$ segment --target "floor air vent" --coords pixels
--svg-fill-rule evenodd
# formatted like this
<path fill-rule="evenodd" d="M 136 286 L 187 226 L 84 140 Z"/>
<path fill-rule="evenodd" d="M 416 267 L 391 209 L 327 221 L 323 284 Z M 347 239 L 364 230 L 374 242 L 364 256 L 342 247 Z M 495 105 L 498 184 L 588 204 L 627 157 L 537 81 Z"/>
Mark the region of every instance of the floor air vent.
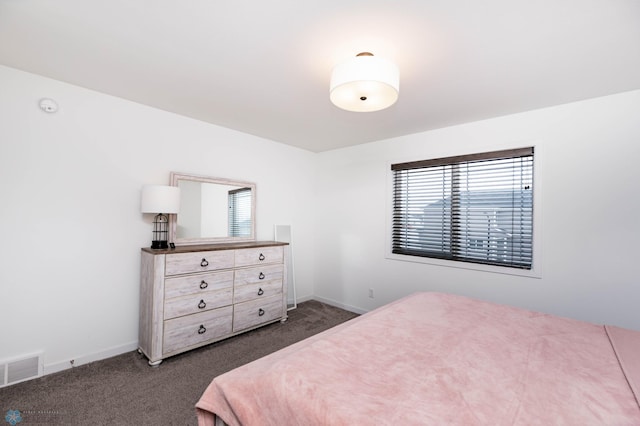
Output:
<path fill-rule="evenodd" d="M 34 354 L 21 358 L 8 361 L 0 361 L 0 387 L 8 386 L 14 384 L 27 380 L 42 376 L 43 369 L 41 359 L 43 354 Z"/>

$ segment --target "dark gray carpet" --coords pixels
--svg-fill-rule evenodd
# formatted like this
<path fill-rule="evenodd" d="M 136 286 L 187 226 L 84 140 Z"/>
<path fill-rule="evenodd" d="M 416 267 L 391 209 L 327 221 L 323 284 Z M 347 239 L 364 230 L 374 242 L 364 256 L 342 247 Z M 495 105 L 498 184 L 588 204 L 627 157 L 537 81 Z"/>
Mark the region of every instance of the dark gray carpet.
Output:
<path fill-rule="evenodd" d="M 315 301 L 308 301 L 298 305 L 297 309 L 289 311 L 289 319 L 283 324 L 278 322 L 232 338 L 167 359 L 157 368 L 149 367 L 146 359 L 135 351 L 0 389 L 0 424 L 7 424 L 4 418 L 8 410 L 20 410 L 22 419 L 18 426 L 39 424 L 118 425 L 196 425 L 195 404 L 212 379 L 218 375 L 355 317 L 358 315 Z"/>

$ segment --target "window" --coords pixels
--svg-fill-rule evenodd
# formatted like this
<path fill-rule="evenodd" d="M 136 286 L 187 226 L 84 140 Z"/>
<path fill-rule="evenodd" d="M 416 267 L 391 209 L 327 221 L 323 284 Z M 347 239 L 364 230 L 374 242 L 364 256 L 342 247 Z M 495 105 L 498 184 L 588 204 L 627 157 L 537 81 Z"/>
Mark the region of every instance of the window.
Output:
<path fill-rule="evenodd" d="M 524 269 L 532 269 L 533 201 L 533 147 L 397 164 L 391 166 L 393 178 L 392 253 L 399 254 L 503 266 Z"/>
<path fill-rule="evenodd" d="M 228 192 L 229 206 L 228 223 L 229 221 L 229 236 L 234 237 L 246 237 L 251 235 L 251 215 L 252 211 L 251 200 L 252 196 L 250 188 L 241 188 L 236 190 L 232 190 Z"/>

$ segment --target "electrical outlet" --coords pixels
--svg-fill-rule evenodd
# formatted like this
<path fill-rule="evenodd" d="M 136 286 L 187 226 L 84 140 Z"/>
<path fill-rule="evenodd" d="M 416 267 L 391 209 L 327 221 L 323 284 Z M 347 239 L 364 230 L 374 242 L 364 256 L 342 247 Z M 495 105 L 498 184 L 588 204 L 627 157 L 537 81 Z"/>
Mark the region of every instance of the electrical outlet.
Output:
<path fill-rule="evenodd" d="M 368 296 L 369 294 L 369 298 L 374 298 L 374 291 L 371 287 L 369 290 Z"/>

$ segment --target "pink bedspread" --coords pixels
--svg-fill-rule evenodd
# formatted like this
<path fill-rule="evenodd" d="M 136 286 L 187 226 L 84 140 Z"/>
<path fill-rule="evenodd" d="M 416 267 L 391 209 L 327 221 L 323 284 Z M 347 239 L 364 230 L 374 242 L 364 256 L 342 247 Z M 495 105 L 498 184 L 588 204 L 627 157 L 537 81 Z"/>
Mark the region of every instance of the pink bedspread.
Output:
<path fill-rule="evenodd" d="M 621 363 L 629 376 L 640 373 L 640 332 L 596 325 L 456 296 L 436 293 L 418 293 L 385 306 L 277 352 L 215 378 L 197 403 L 198 418 L 201 425 L 213 424 L 215 414 L 230 425 L 590 425 L 640 425 L 640 409 L 632 391 L 634 377 L 626 378 Z M 626 354 L 616 354 L 609 339 L 617 334 L 622 340 L 613 346 L 622 346 Z"/>

